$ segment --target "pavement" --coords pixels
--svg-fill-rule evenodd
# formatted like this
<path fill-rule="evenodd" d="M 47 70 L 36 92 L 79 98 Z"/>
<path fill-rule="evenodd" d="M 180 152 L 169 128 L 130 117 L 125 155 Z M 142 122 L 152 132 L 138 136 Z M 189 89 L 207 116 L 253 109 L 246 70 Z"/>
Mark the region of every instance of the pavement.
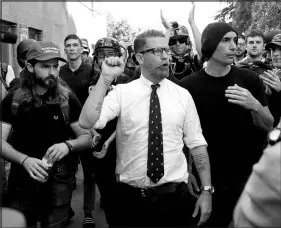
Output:
<path fill-rule="evenodd" d="M 82 169 L 81 164 L 79 164 L 78 171 L 76 175 L 77 181 L 76 180 L 77 186 L 77 188 L 73 191 L 72 202 L 72 207 L 75 213 L 75 215 L 71 220 L 67 228 L 78 228 L 83 227 L 84 214 L 83 211 L 83 173 Z M 96 221 L 96 228 L 108 228 L 108 224 L 107 224 L 104 212 L 100 207 L 100 194 L 97 187 L 96 188 L 96 192 L 95 209 L 93 213 L 94 217 Z"/>

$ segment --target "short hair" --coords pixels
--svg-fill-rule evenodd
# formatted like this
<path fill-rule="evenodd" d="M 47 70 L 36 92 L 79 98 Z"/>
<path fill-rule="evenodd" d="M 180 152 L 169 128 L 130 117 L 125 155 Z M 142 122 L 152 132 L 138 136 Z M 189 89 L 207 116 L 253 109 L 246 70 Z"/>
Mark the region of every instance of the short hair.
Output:
<path fill-rule="evenodd" d="M 143 51 L 143 48 L 146 44 L 146 38 L 157 37 L 164 37 L 165 39 L 165 36 L 163 32 L 158 30 L 150 29 L 152 30 L 148 30 L 140 34 L 135 38 L 134 43 L 134 47 L 135 53 L 139 53 L 139 52 Z"/>
<path fill-rule="evenodd" d="M 237 38 L 237 39 L 241 38 L 242 39 L 246 42 L 245 36 L 241 34 L 239 34 Z"/>
<path fill-rule="evenodd" d="M 263 32 L 259 30 L 254 30 L 250 31 L 250 32 L 246 34 L 246 44 L 248 40 L 248 37 L 257 37 L 257 36 L 262 38 L 263 39 L 263 43 L 265 43 L 265 36 Z"/>
<path fill-rule="evenodd" d="M 67 36 L 66 37 L 64 40 L 64 45 L 67 43 L 65 42 L 71 39 L 79 40 L 80 45 L 82 46 L 82 42 L 80 38 L 75 34 L 70 34 Z"/>

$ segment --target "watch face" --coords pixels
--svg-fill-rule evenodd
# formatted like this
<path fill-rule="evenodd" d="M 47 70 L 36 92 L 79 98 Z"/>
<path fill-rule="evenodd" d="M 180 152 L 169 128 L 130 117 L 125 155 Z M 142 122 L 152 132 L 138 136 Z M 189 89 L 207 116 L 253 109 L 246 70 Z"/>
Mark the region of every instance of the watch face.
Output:
<path fill-rule="evenodd" d="M 270 132 L 269 137 L 269 139 L 272 141 L 277 141 L 279 138 L 281 133 L 280 129 L 274 129 Z"/>

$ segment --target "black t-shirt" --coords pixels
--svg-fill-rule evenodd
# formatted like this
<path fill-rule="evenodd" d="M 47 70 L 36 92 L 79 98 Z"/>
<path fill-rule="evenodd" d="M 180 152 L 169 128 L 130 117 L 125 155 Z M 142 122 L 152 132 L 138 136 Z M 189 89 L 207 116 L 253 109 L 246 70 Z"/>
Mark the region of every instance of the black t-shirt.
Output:
<path fill-rule="evenodd" d="M 92 67 L 88 64 L 82 62 L 80 66 L 77 70 L 73 72 L 69 67 L 68 63 L 64 65 L 60 68 L 59 75 L 67 84 L 72 90 L 76 95 L 82 105 L 83 105 L 88 97 L 89 93 L 89 86 L 93 85 L 93 79 L 91 75 Z"/>
<path fill-rule="evenodd" d="M 207 74 L 203 69 L 185 78 L 181 82 L 182 86 L 190 92 L 194 100 L 200 120 L 204 136 L 208 144 L 208 152 L 210 157 L 212 181 L 216 185 L 224 183 L 240 183 L 245 181 L 250 173 L 254 163 L 257 162 L 262 153 L 262 148 L 266 133 L 262 131 L 254 125 L 253 119 L 250 111 L 245 109 L 238 105 L 229 103 L 225 95 L 225 91 L 227 87 L 236 84 L 241 87 L 248 89 L 252 94 L 263 106 L 267 106 L 267 101 L 262 82 L 256 74 L 248 70 L 231 66 L 231 70 L 226 76 L 220 77 L 214 77 Z"/>
<path fill-rule="evenodd" d="M 37 108 L 33 108 L 29 111 L 25 111 L 21 104 L 19 107 L 16 116 L 13 115 L 11 107 L 13 99 L 13 93 L 9 93 L 4 99 L 1 104 L 2 114 L 0 120 L 11 125 L 13 129 L 12 136 L 12 144 L 15 149 L 29 156 L 41 159 L 45 154 L 48 148 L 54 144 L 64 142 L 74 135 L 69 125 L 70 124 L 78 121 L 81 110 L 81 105 L 75 94 L 70 94 L 69 99 L 69 124 L 66 124 L 61 109 L 60 104 L 45 104 L 48 97 L 48 92 L 39 98 L 44 102 L 42 106 Z"/>

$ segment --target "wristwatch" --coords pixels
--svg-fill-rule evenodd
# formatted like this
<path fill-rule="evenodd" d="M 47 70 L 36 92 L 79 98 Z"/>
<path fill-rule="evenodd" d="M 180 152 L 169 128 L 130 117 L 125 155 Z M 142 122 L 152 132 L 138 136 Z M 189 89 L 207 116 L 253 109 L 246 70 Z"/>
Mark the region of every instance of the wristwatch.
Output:
<path fill-rule="evenodd" d="M 211 194 L 214 193 L 215 190 L 213 186 L 201 186 L 200 191 L 201 189 L 201 193 L 203 191 L 207 191 Z"/>
<path fill-rule="evenodd" d="M 271 145 L 273 145 L 280 141 L 281 141 L 281 128 L 275 128 L 271 130 L 268 135 L 268 143 Z"/>

